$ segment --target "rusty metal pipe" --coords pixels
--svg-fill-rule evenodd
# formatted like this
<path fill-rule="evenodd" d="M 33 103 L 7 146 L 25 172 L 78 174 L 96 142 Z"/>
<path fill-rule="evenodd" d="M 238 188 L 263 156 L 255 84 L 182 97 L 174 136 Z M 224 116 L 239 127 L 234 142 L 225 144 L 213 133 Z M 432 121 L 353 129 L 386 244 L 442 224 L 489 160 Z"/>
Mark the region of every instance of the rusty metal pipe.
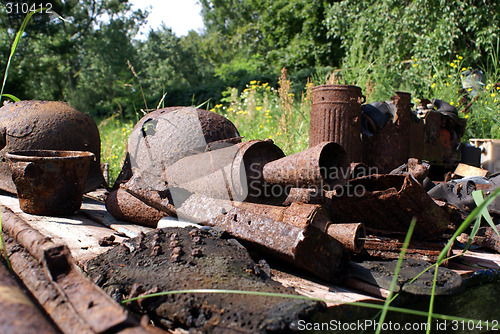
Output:
<path fill-rule="evenodd" d="M 263 169 L 263 176 L 267 183 L 300 188 L 304 187 L 315 186 L 331 188 L 336 185 L 344 185 L 349 177 L 349 165 L 347 161 L 347 154 L 340 144 L 332 142 L 323 142 L 311 148 L 305 150 L 266 164 Z"/>
<path fill-rule="evenodd" d="M 326 233 L 328 234 L 338 241 L 349 251 L 353 253 L 360 253 L 364 248 L 366 233 L 364 225 L 361 223 L 330 223 L 326 229 Z"/>

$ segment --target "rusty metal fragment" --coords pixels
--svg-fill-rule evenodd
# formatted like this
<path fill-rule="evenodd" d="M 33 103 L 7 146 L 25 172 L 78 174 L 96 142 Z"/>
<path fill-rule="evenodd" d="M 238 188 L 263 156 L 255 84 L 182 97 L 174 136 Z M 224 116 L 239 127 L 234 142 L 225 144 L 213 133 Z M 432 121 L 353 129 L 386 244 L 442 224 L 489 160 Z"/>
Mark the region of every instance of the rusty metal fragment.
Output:
<path fill-rule="evenodd" d="M 91 162 L 85 188 L 86 192 L 95 189 L 105 182 L 100 167 L 100 138 L 97 126 L 91 117 L 80 112 L 63 102 L 47 101 L 20 101 L 15 103 L 8 103 L 0 108 L 0 188 L 11 193 L 16 193 L 16 188 L 11 178 L 11 170 L 5 158 L 6 152 L 25 150 L 55 150 L 78 151 L 90 151 L 95 155 L 95 159 Z"/>
<path fill-rule="evenodd" d="M 310 134 L 309 147 L 314 147 L 322 142 L 329 141 L 335 142 L 341 145 L 347 153 L 347 162 L 362 162 L 361 127 L 361 104 L 364 103 L 364 97 L 361 93 L 361 88 L 356 86 L 344 85 L 321 85 L 312 88 L 311 103 L 311 107 Z"/>
<path fill-rule="evenodd" d="M 397 91 L 390 101 L 382 102 L 383 106 L 388 110 L 387 114 L 390 115 L 390 121 L 377 131 L 373 131 L 372 136 L 363 136 L 363 161 L 370 166 L 377 166 L 379 174 L 389 173 L 390 171 L 404 163 L 408 160 L 409 156 L 410 139 L 409 135 L 411 118 L 411 94 Z M 366 119 L 371 119 L 369 114 L 365 112 L 362 116 Z"/>
<path fill-rule="evenodd" d="M 127 182 L 119 186 L 146 204 L 160 211 L 167 213 L 167 215 L 174 216 L 176 215 L 176 209 L 174 206 L 168 190 L 164 191 L 158 191 L 146 188 L 145 188 L 143 183 L 137 181 L 138 177 L 139 176 L 135 176 Z"/>
<path fill-rule="evenodd" d="M 304 151 L 296 153 L 278 160 L 267 163 L 263 169 L 263 176 L 267 183 L 285 186 L 292 186 L 297 188 L 314 186 L 322 188 L 332 188 L 336 185 L 344 185 L 349 175 L 349 166 L 346 153 L 342 146 L 336 143 L 330 142 L 323 142 Z"/>
<path fill-rule="evenodd" d="M 120 187 L 118 189 L 110 191 L 106 198 L 105 203 L 107 211 L 115 218 L 120 220 L 132 222 L 138 224 L 156 228 L 158 221 L 162 218 L 169 215 L 146 204 Z"/>
<path fill-rule="evenodd" d="M 326 233 L 331 236 L 338 241 L 349 251 L 353 253 L 360 253 L 364 248 L 366 233 L 364 225 L 361 223 L 329 223 L 326 229 Z"/>
<path fill-rule="evenodd" d="M 496 233 L 494 229 L 488 226 L 483 226 L 485 227 L 480 227 L 476 235 L 470 244 L 490 249 L 500 253 L 500 236 Z M 469 235 L 462 235 L 460 241 L 466 243 L 469 241 Z M 500 231 L 500 225 L 496 225 L 497 231 Z"/>
<path fill-rule="evenodd" d="M 60 308 L 45 309 L 56 322 L 61 329 L 66 327 L 65 321 L 71 321 L 80 325 L 84 333 L 103 333 L 120 328 L 123 330 L 130 329 L 144 334 L 145 330 L 138 328 L 135 322 L 120 305 L 116 304 L 112 299 L 85 277 L 77 268 L 66 245 L 58 245 L 30 226 L 9 209 L 2 206 L 2 225 L 6 232 L 13 238 L 39 262 L 43 268 L 43 281 L 48 281 L 52 287 L 56 287 L 55 294 L 51 298 L 56 298 L 69 305 L 70 313 L 61 315 L 52 312 L 58 312 Z M 37 291 L 40 285 L 36 284 L 28 287 L 33 294 L 42 296 L 45 291 Z M 46 300 L 40 301 L 43 306 Z"/>
<path fill-rule="evenodd" d="M 25 212 L 32 214 L 52 216 L 73 214 L 80 208 L 89 166 L 94 159 L 94 154 L 90 152 L 66 151 L 32 150 L 34 151 L 13 151 L 5 154 L 12 169 L 12 179 L 16 186 L 21 209 Z"/>
<path fill-rule="evenodd" d="M 338 189 L 334 192 L 326 192 L 326 206 L 329 210 L 332 221 L 337 222 L 363 222 L 368 230 L 393 234 L 393 233 L 405 235 L 414 216 L 417 220 L 413 236 L 418 240 L 430 240 L 437 239 L 448 230 L 450 223 L 448 214 L 434 202 L 417 181 L 409 175 L 387 175 L 373 175 L 352 180 L 344 188 Z"/>
<path fill-rule="evenodd" d="M 226 213 L 220 215 L 208 221 L 208 225 L 219 227 L 235 237 L 254 247 L 286 261 L 323 279 L 330 281 L 338 280 L 343 265 L 343 248 L 336 240 L 312 226 L 301 228 L 288 224 L 276 221 L 250 212 L 233 208 Z"/>
<path fill-rule="evenodd" d="M 11 273 L 2 262 L 0 265 L 0 306 L 2 311 L 0 313 L 0 332 L 5 333 L 31 333 L 46 334 L 57 334 L 59 331 L 51 325 L 45 316 L 37 307 L 17 282 L 11 277 Z"/>
<path fill-rule="evenodd" d="M 426 163 L 414 158 L 410 158 L 407 163 L 402 165 L 390 172 L 390 174 L 396 174 L 405 175 L 409 174 L 413 176 L 419 183 L 419 184 L 423 185 L 424 179 L 428 176 L 429 172 L 430 164 Z"/>
<path fill-rule="evenodd" d="M 372 257 L 379 258 L 385 260 L 391 260 L 398 259 L 401 253 L 404 244 L 401 240 L 377 236 L 369 235 L 366 238 L 364 247 L 367 253 Z M 405 259 L 423 260 L 428 262 L 435 263 L 439 256 L 445 245 L 443 244 L 412 241 L 409 244 L 406 250 Z M 447 266 L 448 261 L 444 261 L 443 266 Z"/>

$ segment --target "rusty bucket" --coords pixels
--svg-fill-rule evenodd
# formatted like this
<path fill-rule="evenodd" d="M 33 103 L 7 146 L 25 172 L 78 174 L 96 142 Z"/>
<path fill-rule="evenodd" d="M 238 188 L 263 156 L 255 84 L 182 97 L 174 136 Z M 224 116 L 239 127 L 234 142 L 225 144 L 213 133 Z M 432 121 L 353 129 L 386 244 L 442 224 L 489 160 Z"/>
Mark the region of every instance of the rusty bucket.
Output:
<path fill-rule="evenodd" d="M 21 209 L 27 213 L 39 215 L 58 216 L 70 215 L 76 212 L 81 206 L 85 183 L 90 164 L 94 159 L 94 154 L 90 152 L 76 151 L 33 150 L 29 151 L 20 151 L 8 152 L 6 156 L 12 171 L 12 178 L 16 187 Z"/>
<path fill-rule="evenodd" d="M 313 147 L 325 141 L 332 141 L 341 145 L 347 153 L 348 162 L 362 162 L 361 125 L 361 104 L 365 102 L 365 97 L 362 95 L 360 87 L 349 85 L 321 85 L 313 87 L 311 98 L 312 103 L 311 107 L 309 147 Z"/>

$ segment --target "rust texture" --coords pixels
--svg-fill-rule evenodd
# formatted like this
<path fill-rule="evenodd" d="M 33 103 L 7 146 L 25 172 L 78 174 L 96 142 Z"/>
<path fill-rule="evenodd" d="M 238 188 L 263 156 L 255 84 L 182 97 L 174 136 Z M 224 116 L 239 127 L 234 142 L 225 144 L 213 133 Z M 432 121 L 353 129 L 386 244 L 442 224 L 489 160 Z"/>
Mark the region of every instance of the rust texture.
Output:
<path fill-rule="evenodd" d="M 278 160 L 267 163 L 263 169 L 263 176 L 267 183 L 287 186 L 291 186 L 299 188 L 304 187 L 314 186 L 322 188 L 332 188 L 336 185 L 345 185 L 349 172 L 349 166 L 346 153 L 342 146 L 336 143 L 330 142 L 323 142 L 304 151 L 296 153 Z"/>
<path fill-rule="evenodd" d="M 280 222 L 236 208 L 230 210 L 210 220 L 207 224 L 221 228 L 238 239 L 242 240 L 254 247 L 284 260 L 293 265 L 328 281 L 338 280 L 343 262 L 343 248 L 336 240 L 312 226 L 301 228 Z"/>
<path fill-rule="evenodd" d="M 80 208 L 89 166 L 94 159 L 94 154 L 90 152 L 34 150 L 35 151 L 16 151 L 7 153 L 6 156 L 12 169 L 12 178 L 16 186 L 21 209 L 25 212 L 32 214 L 52 216 L 73 214 Z"/>
<path fill-rule="evenodd" d="M 105 203 L 107 211 L 114 217 L 117 219 L 151 227 L 156 228 L 158 221 L 168 214 L 149 206 L 120 187 L 118 189 L 110 191 L 106 198 Z"/>
<path fill-rule="evenodd" d="M 443 233 L 447 231 L 450 223 L 448 214 L 434 202 L 416 180 L 409 175 L 388 175 L 374 175 L 351 180 L 345 188 L 340 190 L 344 196 L 339 196 L 334 192 L 326 192 L 327 198 L 326 205 L 330 211 L 331 221 L 340 222 L 362 222 L 368 230 L 389 233 L 406 234 L 413 216 L 417 219 L 413 238 L 420 240 L 431 240 L 439 238 Z"/>
<path fill-rule="evenodd" d="M 364 240 L 366 233 L 363 223 L 332 223 L 327 226 L 326 230 L 327 234 L 328 234 L 341 243 L 345 248 L 347 250 L 353 253 L 359 253 L 363 250 L 365 242 Z"/>
<path fill-rule="evenodd" d="M 0 314 L 0 331 L 3 333 L 33 333 L 36 327 L 36 333 L 41 334 L 55 334 L 60 331 L 54 328 L 22 289 L 16 281 L 12 278 L 10 273 L 3 263 L 0 263 L 0 306 L 3 310 Z"/>
<path fill-rule="evenodd" d="M 364 157 L 363 161 L 370 166 L 376 166 L 381 174 L 388 173 L 395 168 L 405 163 L 409 157 L 410 137 L 409 137 L 411 117 L 411 94 L 402 92 L 396 92 L 395 94 L 387 104 L 393 104 L 395 108 L 395 113 L 392 117 L 392 122 L 390 121 L 379 131 L 372 136 L 363 138 L 363 153 Z"/>
<path fill-rule="evenodd" d="M 85 188 L 86 192 L 96 189 L 100 185 L 105 183 L 100 167 L 100 138 L 97 126 L 91 117 L 76 110 L 63 102 L 45 101 L 20 101 L 15 103 L 9 103 L 0 108 L 0 189 L 16 194 L 16 188 L 11 178 L 11 170 L 5 158 L 6 152 L 25 150 L 55 150 L 78 151 L 90 151 L 95 155 L 95 159 L 91 162 Z"/>
<path fill-rule="evenodd" d="M 152 207 L 158 210 L 166 213 L 170 216 L 174 216 L 177 214 L 172 199 L 168 195 L 168 191 L 162 192 L 145 188 L 143 188 L 143 183 L 134 181 L 138 178 L 134 176 L 134 177 L 125 183 L 120 185 L 120 187 L 143 202 L 147 205 Z"/>
<path fill-rule="evenodd" d="M 361 88 L 356 86 L 340 85 L 321 85 L 312 88 L 311 102 L 310 133 L 309 147 L 313 147 L 322 142 L 328 141 L 332 141 L 341 145 L 347 153 L 347 158 L 348 162 L 362 162 L 361 125 L 361 105 L 364 101 L 364 97 L 361 93 Z"/>
<path fill-rule="evenodd" d="M 54 244 L 51 240 L 30 226 L 9 209 L 2 206 L 2 224 L 8 234 L 13 238 L 39 262 L 43 268 L 43 280 L 48 281 L 56 290 L 57 295 L 51 298 L 59 298 L 69 305 L 69 314 L 59 315 L 52 312 L 59 312 L 58 308 L 45 310 L 54 320 L 59 319 L 63 323 L 57 323 L 59 327 L 64 328 L 64 323 L 69 318 L 74 322 L 81 324 L 83 328 L 87 328 L 85 332 L 102 333 L 118 328 L 135 327 L 136 324 L 123 308 L 115 302 L 99 288 L 81 274 L 75 265 L 67 246 Z M 37 291 L 44 285 L 36 284 L 29 289 L 35 295 L 43 295 L 46 291 Z M 47 301 L 41 301 L 42 306 Z M 140 332 L 145 330 L 135 328 Z"/>
<path fill-rule="evenodd" d="M 410 174 L 422 185 L 425 178 L 428 176 L 429 172 L 430 165 L 418 160 L 420 159 L 410 158 L 407 163 L 404 164 L 390 172 L 390 174 L 398 174 L 405 175 Z"/>
<path fill-rule="evenodd" d="M 500 253 L 500 236 L 491 227 L 487 226 L 488 227 L 481 227 L 478 232 L 474 239 L 472 240 L 472 244 L 475 245 L 493 250 Z M 500 225 L 496 225 L 497 231 L 500 231 Z"/>
<path fill-rule="evenodd" d="M 370 256 L 380 258 L 386 260 L 391 260 L 398 259 L 403 247 L 403 242 L 397 239 L 394 239 L 369 235 L 366 239 L 364 247 L 367 252 Z M 444 244 L 420 242 L 412 241 L 408 246 L 405 255 L 405 259 L 411 258 L 418 260 L 424 260 L 433 263 L 435 263 L 444 247 Z M 442 265 L 447 266 L 448 261 L 445 261 Z"/>

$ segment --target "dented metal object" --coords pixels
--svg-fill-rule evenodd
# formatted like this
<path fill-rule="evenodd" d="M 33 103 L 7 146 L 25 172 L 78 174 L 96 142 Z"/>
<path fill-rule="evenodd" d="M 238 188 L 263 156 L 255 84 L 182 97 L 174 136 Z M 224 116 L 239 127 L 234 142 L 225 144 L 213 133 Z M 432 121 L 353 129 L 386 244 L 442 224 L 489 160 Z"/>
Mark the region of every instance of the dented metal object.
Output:
<path fill-rule="evenodd" d="M 158 221 L 162 218 L 169 215 L 146 204 L 120 187 L 118 189 L 110 191 L 105 200 L 106 209 L 113 217 L 117 219 L 155 228 L 156 228 Z"/>
<path fill-rule="evenodd" d="M 314 186 L 322 188 L 332 188 L 337 185 L 344 185 L 349 175 L 349 166 L 346 153 L 342 146 L 336 143 L 330 142 L 323 142 L 304 151 L 296 153 L 278 160 L 267 163 L 263 169 L 263 176 L 267 183 L 285 186 L 291 186 L 299 188 L 304 187 Z"/>
<path fill-rule="evenodd" d="M 361 104 L 364 103 L 364 97 L 361 93 L 361 88 L 356 86 L 342 85 L 321 85 L 313 87 L 311 98 L 310 136 L 309 147 L 313 147 L 323 142 L 328 141 L 336 142 L 342 146 L 347 153 L 347 162 L 362 162 L 361 125 Z"/>
<path fill-rule="evenodd" d="M 231 143 L 239 143 L 241 139 L 235 126 L 226 118 L 215 113 L 200 109 L 185 107 L 174 107 L 157 110 L 146 115 L 136 124 L 129 137 L 128 151 L 130 166 L 133 175 L 139 175 L 144 184 L 157 190 L 166 190 L 166 185 L 162 180 L 165 168 L 187 156 L 200 153 Z M 122 182 L 127 180 L 119 180 Z"/>
<path fill-rule="evenodd" d="M 32 214 L 52 216 L 73 214 L 80 208 L 89 166 L 94 159 L 94 154 L 90 152 L 33 150 L 31 151 L 19 151 L 9 152 L 5 154 L 12 170 L 12 179 L 16 186 L 21 209 L 25 212 Z"/>
<path fill-rule="evenodd" d="M 86 192 L 96 189 L 100 185 L 105 183 L 100 167 L 100 138 L 97 126 L 91 117 L 74 109 L 65 103 L 52 101 L 21 101 L 14 103 L 8 103 L 0 108 L 0 189 L 16 194 L 16 188 L 11 177 L 11 170 L 4 155 L 8 152 L 24 150 L 55 150 L 78 151 L 91 151 L 95 156 L 95 160 L 91 162 L 85 188 Z"/>
<path fill-rule="evenodd" d="M 405 175 L 409 174 L 413 176 L 422 186 L 425 179 L 428 175 L 430 166 L 428 163 L 420 161 L 414 158 L 410 158 L 407 163 L 402 165 L 390 172 L 390 174 L 398 174 Z"/>
<path fill-rule="evenodd" d="M 332 221 L 345 222 L 363 222 L 368 230 L 393 234 L 393 233 L 405 235 L 410 225 L 411 220 L 414 216 L 417 220 L 414 232 L 414 239 L 421 240 L 431 240 L 438 239 L 450 226 L 448 214 L 434 202 L 417 181 L 411 175 L 392 175 L 373 175 L 352 180 L 344 187 L 332 192 L 326 192 L 327 201 L 325 205 L 329 210 Z"/>
<path fill-rule="evenodd" d="M 246 211 L 237 208 L 233 208 L 224 214 L 219 215 L 208 222 L 209 225 L 221 228 L 233 236 L 258 249 L 284 260 L 321 278 L 330 281 L 338 280 L 343 265 L 343 248 L 336 240 L 312 226 L 301 228 L 280 222 Z"/>

